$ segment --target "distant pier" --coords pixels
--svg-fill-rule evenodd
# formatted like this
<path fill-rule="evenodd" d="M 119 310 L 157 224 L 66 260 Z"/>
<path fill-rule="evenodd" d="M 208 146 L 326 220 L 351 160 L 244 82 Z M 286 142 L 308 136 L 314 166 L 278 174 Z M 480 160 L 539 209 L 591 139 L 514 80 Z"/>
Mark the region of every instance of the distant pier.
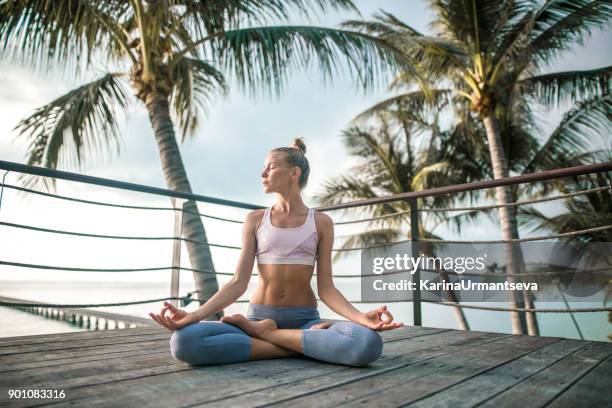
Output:
<path fill-rule="evenodd" d="M 118 329 L 155 326 L 155 322 L 150 319 L 120 314 L 89 309 L 77 308 L 40 307 L 34 305 L 44 302 L 0 296 L 0 301 L 16 303 L 30 303 L 35 306 L 13 306 L 12 308 L 56 320 L 64 321 L 89 330 L 101 330 Z"/>

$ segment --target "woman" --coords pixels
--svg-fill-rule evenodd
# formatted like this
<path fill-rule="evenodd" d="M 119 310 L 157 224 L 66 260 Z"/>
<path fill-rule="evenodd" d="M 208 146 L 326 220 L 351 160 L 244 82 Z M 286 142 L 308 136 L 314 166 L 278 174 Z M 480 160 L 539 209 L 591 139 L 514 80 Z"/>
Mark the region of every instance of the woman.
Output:
<path fill-rule="evenodd" d="M 264 193 L 276 193 L 277 203 L 270 208 L 249 212 L 243 227 L 242 247 L 235 276 L 195 312 L 188 313 L 165 302 L 160 314 L 149 314 L 156 322 L 174 332 L 171 339 L 171 353 L 177 359 L 192 365 L 226 364 L 254 360 L 304 355 L 321 361 L 352 366 L 363 366 L 379 358 L 382 354 L 383 342 L 377 331 L 394 329 L 404 324 L 393 322 L 393 317 L 385 306 L 363 313 L 353 307 L 334 286 L 332 279 L 331 255 L 334 236 L 333 223 L 328 215 L 310 210 L 302 201 L 301 190 L 306 185 L 309 173 L 309 165 L 305 156 L 306 148 L 302 139 L 296 139 L 293 146 L 274 149 L 268 155 L 261 175 Z M 219 321 L 201 321 L 232 304 L 246 291 L 256 256 L 258 261 L 259 283 L 251 298 L 246 318 L 239 314 L 224 317 Z M 317 286 L 320 299 L 335 312 L 350 320 L 336 323 L 325 322 L 319 318 L 316 298 L 310 285 L 316 260 L 317 267 Z M 382 320 L 382 314 L 388 315 L 388 320 Z"/>

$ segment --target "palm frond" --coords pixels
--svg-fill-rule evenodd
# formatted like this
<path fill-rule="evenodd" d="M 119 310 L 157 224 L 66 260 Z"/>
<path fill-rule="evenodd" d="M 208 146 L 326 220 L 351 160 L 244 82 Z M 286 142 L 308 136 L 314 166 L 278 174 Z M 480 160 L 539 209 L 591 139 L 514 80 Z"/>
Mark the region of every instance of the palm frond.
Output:
<path fill-rule="evenodd" d="M 383 10 L 378 11 L 380 12 L 375 13 L 373 17 L 377 20 L 399 31 L 403 31 L 408 32 L 416 36 L 422 36 L 422 34 L 417 30 L 391 13 L 387 12 Z"/>
<path fill-rule="evenodd" d="M 347 249 L 374 246 L 397 241 L 402 236 L 402 232 L 396 229 L 385 228 L 383 229 L 374 229 L 354 235 L 347 239 L 343 243 L 339 248 L 342 249 Z M 332 260 L 334 262 L 335 262 L 349 255 L 353 251 L 336 251 Z"/>
<path fill-rule="evenodd" d="M 524 172 L 541 171 L 557 168 L 559 161 L 567 161 L 588 150 L 592 145 L 591 141 L 594 136 L 608 137 L 612 129 L 611 113 L 612 109 L 612 95 L 600 97 L 594 97 L 580 103 L 565 114 L 561 122 L 548 138 L 546 142 L 525 167 Z"/>
<path fill-rule="evenodd" d="M 421 36 L 422 34 L 418 31 L 392 14 L 382 10 L 373 16 L 376 21 L 354 20 L 346 20 L 339 25 L 341 28 L 363 32 L 372 35 L 376 35 L 383 38 L 390 34 L 406 33 L 415 36 Z"/>
<path fill-rule="evenodd" d="M 197 29 L 198 37 L 228 29 L 237 29 L 240 25 L 261 24 L 271 19 L 287 20 L 295 12 L 304 15 L 331 10 L 359 12 L 357 8 L 351 0 L 317 0 L 313 1 L 303 0 L 261 0 L 257 1 L 245 0 L 209 0 L 205 1 L 189 0 L 174 0 L 174 4 L 183 9 L 182 18 Z"/>
<path fill-rule="evenodd" d="M 202 60 L 183 57 L 174 67 L 173 77 L 174 81 L 173 95 L 172 96 L 175 115 L 178 119 L 178 123 L 181 129 L 183 142 L 189 136 L 193 136 L 198 124 L 198 119 L 203 112 L 205 112 L 207 104 L 215 93 L 227 94 L 227 87 L 223 74 L 207 62 Z"/>
<path fill-rule="evenodd" d="M 79 62 L 83 56 L 86 62 L 90 62 L 94 49 L 98 47 L 107 47 L 114 51 L 110 55 L 117 54 L 120 47 L 125 53 L 129 52 L 125 44 L 129 41 L 126 34 L 116 22 L 118 18 L 129 14 L 130 6 L 128 2 L 117 1 L 93 2 L 85 0 L 76 0 L 56 2 L 52 1 L 22 0 L 20 1 L 5 1 L 0 4 L 0 55 L 33 64 L 35 66 L 50 67 L 58 63 Z"/>
<path fill-rule="evenodd" d="M 475 225 L 482 217 L 484 215 L 488 216 L 489 220 L 493 218 L 496 211 L 495 209 L 489 209 L 485 210 L 469 210 L 458 214 L 450 215 L 446 212 L 439 212 L 433 213 L 438 222 L 428 231 L 432 232 L 440 225 L 447 225 L 452 233 L 461 234 L 464 227 Z"/>
<path fill-rule="evenodd" d="M 109 152 L 113 146 L 119 149 L 119 136 L 115 106 L 127 108 L 126 94 L 120 82 L 120 74 L 109 73 L 99 79 L 82 86 L 38 109 L 30 116 L 20 121 L 14 129 L 19 135 L 29 139 L 27 164 L 56 169 L 61 163 L 80 167 L 82 160 L 93 152 L 102 154 Z M 37 184 L 40 180 L 26 176 L 22 178 L 28 186 Z"/>
<path fill-rule="evenodd" d="M 438 18 L 433 25 L 459 42 L 469 44 L 472 55 L 490 51 L 499 34 L 498 30 L 500 20 L 509 18 L 508 1 L 472 0 L 431 0 L 430 3 Z"/>
<path fill-rule="evenodd" d="M 522 92 L 528 93 L 541 103 L 550 106 L 558 106 L 563 103 L 568 102 L 574 103 L 598 95 L 605 95 L 611 93 L 612 83 L 612 66 L 605 67 L 592 70 L 572 71 L 559 72 L 540 75 L 521 80 L 517 83 Z"/>
<path fill-rule="evenodd" d="M 349 154 L 367 159 L 371 166 L 376 169 L 371 173 L 383 178 L 381 182 L 385 183 L 387 190 L 392 193 L 397 193 L 402 192 L 402 184 L 397 169 L 396 164 L 401 160 L 393 153 L 399 150 L 393 146 L 393 141 L 389 134 L 389 129 L 384 124 L 377 131 L 373 129 L 363 129 L 358 127 L 354 127 L 342 132 L 342 137 L 345 145 L 349 151 Z"/>
<path fill-rule="evenodd" d="M 360 33 L 310 26 L 272 26 L 230 30 L 211 37 L 211 45 L 215 52 L 215 57 L 236 79 L 240 87 L 253 93 L 258 90 L 278 93 L 284 86 L 289 74 L 299 69 L 317 66 L 326 81 L 346 69 L 355 74 L 358 82 L 365 90 L 383 83 L 389 73 L 402 69 L 420 77 L 414 66 L 414 62 L 401 52 L 380 39 Z M 343 59 L 346 63 L 340 64 Z"/>
<path fill-rule="evenodd" d="M 531 39 L 527 48 L 528 55 L 534 54 L 542 63 L 547 63 L 560 51 L 568 49 L 571 44 L 582 42 L 584 35 L 589 33 L 593 30 L 605 27 L 612 17 L 612 5 L 609 0 L 550 0 L 543 4 L 538 12 L 531 35 Z"/>
<path fill-rule="evenodd" d="M 409 92 L 389 98 L 377 103 L 371 107 L 357 115 L 352 121 L 353 124 L 370 118 L 376 114 L 389 109 L 395 107 L 402 112 L 411 112 L 409 113 L 419 112 L 426 115 L 428 110 L 433 111 L 439 110 L 448 103 L 453 91 L 446 89 L 432 89 L 428 94 L 420 90 Z"/>
<path fill-rule="evenodd" d="M 430 188 L 437 187 L 437 185 L 432 185 L 428 183 L 428 181 L 434 173 L 446 173 L 450 165 L 450 163 L 446 161 L 431 164 L 421 167 L 417 174 L 414 175 L 411 182 L 411 187 L 412 191 L 417 191 L 424 190 Z"/>

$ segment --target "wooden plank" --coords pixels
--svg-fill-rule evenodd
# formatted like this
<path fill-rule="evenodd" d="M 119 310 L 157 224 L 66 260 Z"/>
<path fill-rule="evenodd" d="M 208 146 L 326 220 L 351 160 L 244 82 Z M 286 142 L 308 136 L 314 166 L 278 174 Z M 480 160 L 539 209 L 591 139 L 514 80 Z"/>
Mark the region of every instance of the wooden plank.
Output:
<path fill-rule="evenodd" d="M 429 397 L 420 400 L 411 405 L 418 407 L 445 406 L 462 407 L 470 407 L 486 401 L 507 389 L 525 380 L 529 377 L 562 359 L 568 355 L 586 346 L 587 342 L 581 341 L 564 339 L 523 356 L 510 362 L 494 368 L 468 380 L 459 383 L 441 392 L 436 393 Z"/>
<path fill-rule="evenodd" d="M 414 326 L 409 326 L 387 331 L 384 331 L 380 333 L 383 340 L 386 343 L 399 340 L 416 337 L 434 334 L 449 331 L 452 329 L 431 328 Z"/>
<path fill-rule="evenodd" d="M 108 344 L 125 343 L 130 343 L 136 341 L 158 338 L 161 336 L 169 337 L 173 334 L 167 330 L 155 330 L 155 331 L 140 333 L 133 333 L 128 335 L 102 336 L 92 336 L 79 339 L 69 340 L 58 340 L 46 342 L 42 342 L 27 344 L 18 344 L 10 346 L 0 347 L 0 358 L 6 355 L 22 353 L 32 353 L 50 350 L 60 350 L 66 348 L 71 348 L 77 345 L 85 347 Z"/>
<path fill-rule="evenodd" d="M 108 360 L 92 361 L 65 364 L 57 366 L 38 368 L 13 372 L 9 375 L 2 374 L 0 377 L 0 387 L 14 388 L 24 384 L 57 383 L 61 381 L 90 376 L 96 376 L 123 371 L 137 370 L 143 368 L 147 368 L 159 366 L 168 366 L 178 363 L 172 357 L 168 349 L 154 353 L 133 355 L 128 358 Z"/>
<path fill-rule="evenodd" d="M 499 341 L 488 343 L 457 353 L 428 360 L 408 370 L 398 370 L 394 373 L 386 374 L 376 379 L 376 386 L 371 386 L 368 390 L 368 385 L 357 383 L 350 384 L 341 388 L 333 389 L 324 394 L 319 393 L 314 395 L 317 399 L 323 399 L 326 403 L 330 397 L 343 398 L 343 403 L 334 405 L 358 405 L 362 406 L 375 405 L 379 407 L 393 407 L 415 401 L 451 386 L 500 365 L 559 340 L 554 338 L 519 336 L 510 336 Z M 289 401 L 281 405 L 286 406 L 295 401 Z M 347 393 L 352 396 L 349 401 L 346 397 Z M 354 394 L 364 395 L 354 399 Z M 391 381 L 394 385 L 388 386 Z M 297 405 L 305 406 L 305 403 Z"/>
<path fill-rule="evenodd" d="M 520 408 L 527 406 L 544 406 L 565 390 L 569 388 L 586 373 L 611 354 L 612 344 L 601 342 L 586 342 L 585 347 L 541 371 L 528 379 L 505 391 L 483 404 L 484 407 L 497 408 L 515 407 Z M 612 383 L 608 373 L 608 384 Z"/>
<path fill-rule="evenodd" d="M 90 361 L 98 361 L 109 360 L 119 358 L 128 358 L 132 356 L 136 356 L 155 353 L 163 353 L 169 350 L 168 344 L 145 349 L 139 348 L 133 350 L 113 352 L 82 356 L 71 356 L 67 358 L 29 362 L 17 363 L 9 366 L 7 365 L 0 364 L 0 372 L 5 373 L 11 373 L 22 370 L 65 365 L 74 363 L 78 363 Z"/>
<path fill-rule="evenodd" d="M 612 356 L 608 356 L 608 358 L 596 366 L 553 401 L 549 406 L 553 408 L 561 408 L 581 406 L 587 406 L 591 408 L 604 407 L 608 407 L 612 406 Z"/>
<path fill-rule="evenodd" d="M 29 353 L 37 353 L 60 350 L 79 349 L 90 347 L 97 347 L 116 344 L 122 344 L 161 339 L 170 339 L 172 334 L 168 331 L 164 332 L 158 332 L 147 334 L 140 334 L 129 336 L 110 337 L 98 338 L 89 338 L 76 341 L 62 341 L 50 343 L 10 346 L 0 349 L 0 359 L 10 355 Z"/>
<path fill-rule="evenodd" d="M 94 331 L 72 332 L 53 334 L 31 335 L 14 337 L 0 338 L 0 348 L 10 346 L 37 344 L 48 343 L 59 341 L 76 341 L 84 339 L 95 338 L 116 337 L 131 336 L 141 334 L 147 334 L 163 332 L 169 331 L 165 328 L 137 327 L 139 328 L 115 329 Z"/>
<path fill-rule="evenodd" d="M 468 339 L 479 338 L 498 338 L 504 335 L 483 333 L 466 332 L 459 335 L 447 332 L 430 336 L 430 340 L 425 340 L 425 336 L 390 343 L 385 349 L 385 356 L 368 367 L 356 368 L 319 362 L 308 358 L 298 358 L 252 361 L 248 363 L 197 368 L 197 373 L 188 372 L 170 373 L 161 372 L 153 378 L 142 378 L 138 377 L 131 379 L 134 373 L 118 373 L 114 378 L 116 382 L 109 384 L 99 384 L 100 377 L 91 378 L 88 386 L 77 387 L 72 383 L 62 384 L 70 390 L 70 398 L 85 398 L 88 405 L 109 403 L 109 393 L 114 395 L 113 403 L 120 405 L 142 404 L 141 397 L 146 394 L 149 400 L 148 405 L 162 406 L 188 404 L 213 400 L 223 397 L 239 395 L 249 391 L 255 391 L 285 382 L 292 376 L 307 377 L 318 377 L 327 382 L 338 375 L 338 372 L 352 371 L 352 377 L 367 375 L 369 372 L 388 369 L 389 364 L 407 364 L 401 359 L 416 359 L 420 353 L 413 352 L 450 343 L 464 344 Z M 224 373 L 228 366 L 240 367 L 234 372 Z M 168 389 L 174 390 L 170 395 Z"/>
<path fill-rule="evenodd" d="M 77 347 L 69 349 L 56 350 L 41 352 L 15 354 L 2 357 L 0 361 L 2 365 L 36 361 L 47 361 L 55 359 L 83 356 L 98 355 L 118 351 L 138 350 L 166 345 L 167 347 L 169 340 L 163 337 L 157 340 L 139 341 L 128 343 L 119 343 L 96 347 L 79 348 Z"/>

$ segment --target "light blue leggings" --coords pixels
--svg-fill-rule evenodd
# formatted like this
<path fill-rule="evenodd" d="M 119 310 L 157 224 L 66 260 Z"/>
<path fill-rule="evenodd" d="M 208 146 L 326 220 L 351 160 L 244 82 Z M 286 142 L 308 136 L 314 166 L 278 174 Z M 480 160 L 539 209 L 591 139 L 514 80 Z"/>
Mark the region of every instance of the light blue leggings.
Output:
<path fill-rule="evenodd" d="M 351 322 L 337 322 L 325 329 L 309 329 L 312 325 L 322 322 L 316 307 L 279 307 L 250 303 L 246 317 L 253 322 L 268 319 L 275 320 L 279 329 L 303 329 L 301 337 L 305 356 L 321 361 L 351 366 L 363 366 L 381 357 L 383 346 L 383 341 L 377 332 L 359 324 Z M 174 358 L 192 365 L 209 365 L 226 364 L 250 361 L 252 338 L 236 326 L 218 321 L 205 321 L 186 326 L 174 332 L 170 342 L 171 352 Z"/>

